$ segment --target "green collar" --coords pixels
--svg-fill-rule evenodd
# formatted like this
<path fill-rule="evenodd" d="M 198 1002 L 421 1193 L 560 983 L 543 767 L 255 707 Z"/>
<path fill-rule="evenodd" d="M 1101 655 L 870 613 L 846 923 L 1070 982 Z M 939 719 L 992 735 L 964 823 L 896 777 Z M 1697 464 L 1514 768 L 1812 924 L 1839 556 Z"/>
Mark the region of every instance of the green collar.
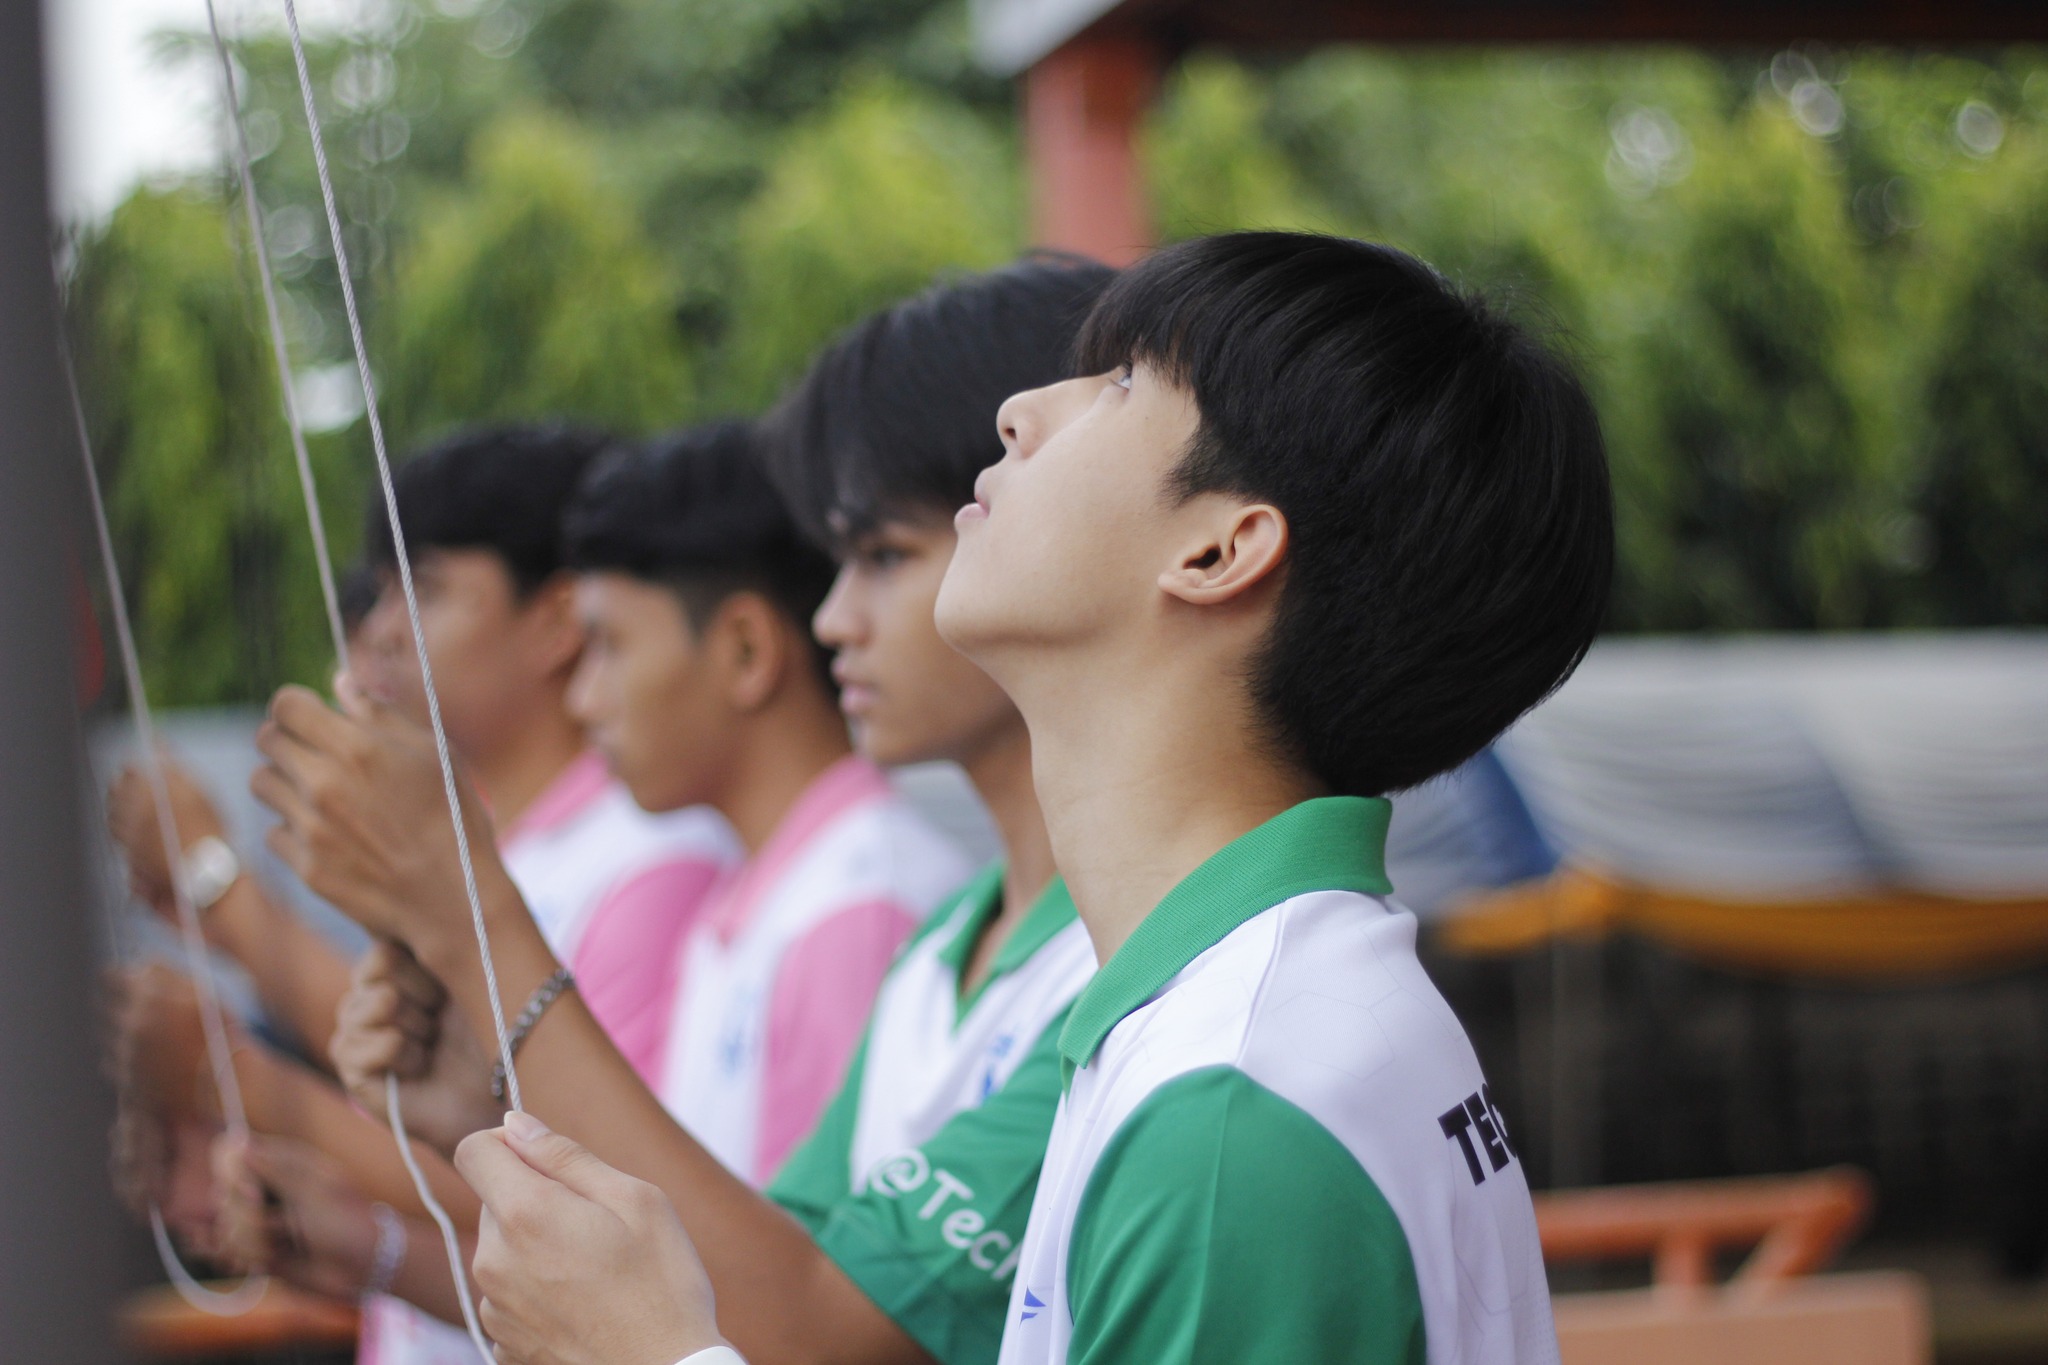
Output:
<path fill-rule="evenodd" d="M 1188 964 L 1248 920 L 1292 897 L 1316 891 L 1339 889 L 1384 896 L 1393 890 L 1384 870 L 1384 845 L 1392 807 L 1384 798 L 1330 797 L 1308 800 L 1279 814 L 1217 852 L 1166 895 L 1080 993 L 1059 1038 L 1065 1080 L 1092 1060 L 1104 1039 L 1121 1020 L 1151 999 Z"/>
<path fill-rule="evenodd" d="M 1064 880 L 1055 876 L 997 952 L 989 971 L 972 993 L 961 992 L 956 1015 L 956 1026 L 990 984 L 1022 966 L 1041 948 L 1078 916 Z M 951 969 L 957 986 L 963 979 L 972 953 L 986 927 L 1002 907 L 1004 864 L 997 863 L 976 877 L 961 894 L 950 937 L 936 949 L 936 957 Z"/>

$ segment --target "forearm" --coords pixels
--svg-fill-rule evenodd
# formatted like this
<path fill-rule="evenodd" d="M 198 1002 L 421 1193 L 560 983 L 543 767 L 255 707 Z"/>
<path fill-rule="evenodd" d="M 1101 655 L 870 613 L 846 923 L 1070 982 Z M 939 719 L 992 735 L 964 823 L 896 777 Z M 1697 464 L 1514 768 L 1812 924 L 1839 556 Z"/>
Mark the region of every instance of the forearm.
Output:
<path fill-rule="evenodd" d="M 341 1166 L 359 1193 L 421 1218 L 427 1217 L 389 1128 L 354 1105 L 326 1078 L 279 1054 L 259 1045 L 240 1048 L 235 1061 L 251 1126 L 259 1132 L 297 1139 L 321 1150 Z M 460 1228 L 474 1229 L 480 1211 L 476 1197 L 446 1159 L 416 1140 L 410 1145 L 432 1190 Z"/>
<path fill-rule="evenodd" d="M 388 1292 L 451 1325 L 462 1326 L 464 1319 L 455 1283 L 439 1228 L 423 1216 L 405 1216 L 406 1251 L 391 1281 Z M 475 1238 L 473 1232 L 459 1233 L 462 1259 L 467 1265 L 474 1256 Z"/>
<path fill-rule="evenodd" d="M 670 1117 L 572 991 L 556 1001 L 529 1037 L 516 1062 L 525 1108 L 544 1123 L 581 1143 L 607 1163 L 664 1189 L 702 1255 L 718 1299 L 720 1329 L 756 1365 L 793 1365 L 797 1362 L 913 1362 L 927 1359 L 915 1343 L 825 1256 L 799 1224 L 729 1171 Z M 494 961 L 508 1014 L 515 1011 L 557 965 L 525 911 L 493 896 L 489 916 Z M 482 1039 L 495 1036 L 473 945 L 465 964 L 453 949 L 433 965 Z"/>
<path fill-rule="evenodd" d="M 290 910 L 278 904 L 252 875 L 243 875 L 204 915 L 207 940 L 247 969 L 266 1011 L 303 1043 L 315 1064 L 325 1071 L 338 1004 L 349 985 L 349 962 L 335 946 Z"/>

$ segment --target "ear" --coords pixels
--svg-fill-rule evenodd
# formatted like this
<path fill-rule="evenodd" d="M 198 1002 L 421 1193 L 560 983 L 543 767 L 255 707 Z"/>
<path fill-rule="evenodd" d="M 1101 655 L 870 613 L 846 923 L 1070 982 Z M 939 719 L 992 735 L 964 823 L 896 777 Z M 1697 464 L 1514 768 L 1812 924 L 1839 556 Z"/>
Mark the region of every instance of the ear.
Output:
<path fill-rule="evenodd" d="M 585 633 L 575 605 L 575 576 L 560 572 L 535 589 L 520 609 L 535 648 L 541 671 L 548 676 L 565 675 L 575 667 L 585 643 Z"/>
<path fill-rule="evenodd" d="M 1241 598 L 1254 587 L 1270 578 L 1284 560 L 1290 532 L 1283 514 L 1270 504 L 1239 504 L 1212 496 L 1206 514 L 1193 519 L 1197 532 L 1183 550 L 1176 565 L 1159 576 L 1159 587 L 1170 596 L 1195 606 L 1223 605 Z"/>
<path fill-rule="evenodd" d="M 719 606 L 706 632 L 723 676 L 726 703 L 741 713 L 753 713 L 768 704 L 780 691 L 793 660 L 791 629 L 781 614 L 767 599 L 753 591 L 732 592 Z"/>

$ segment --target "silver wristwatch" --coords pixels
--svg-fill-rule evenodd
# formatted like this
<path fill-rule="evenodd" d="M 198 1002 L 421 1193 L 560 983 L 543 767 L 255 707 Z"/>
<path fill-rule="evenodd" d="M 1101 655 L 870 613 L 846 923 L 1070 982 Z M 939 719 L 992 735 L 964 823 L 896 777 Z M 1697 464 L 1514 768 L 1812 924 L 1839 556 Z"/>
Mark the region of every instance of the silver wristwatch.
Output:
<path fill-rule="evenodd" d="M 195 912 L 204 913 L 222 898 L 242 873 L 242 865 L 234 850 L 223 840 L 214 836 L 208 836 L 195 842 L 184 854 L 178 873 L 181 884 Z"/>

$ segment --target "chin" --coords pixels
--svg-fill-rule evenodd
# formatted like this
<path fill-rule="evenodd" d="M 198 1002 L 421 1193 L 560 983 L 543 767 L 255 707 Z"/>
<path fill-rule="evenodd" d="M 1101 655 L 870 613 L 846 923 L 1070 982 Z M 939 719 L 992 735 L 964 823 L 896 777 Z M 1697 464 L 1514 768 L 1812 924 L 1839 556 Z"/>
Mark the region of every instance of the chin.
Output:
<path fill-rule="evenodd" d="M 934 602 L 934 624 L 940 638 L 953 649 L 972 660 L 974 646 L 984 633 L 978 596 L 970 583 L 963 581 L 966 576 L 949 568 Z M 953 564 L 958 565 L 960 559 L 957 553 Z"/>
<path fill-rule="evenodd" d="M 625 787 L 637 805 L 644 811 L 657 814 L 680 809 L 689 803 L 672 792 L 650 783 L 644 778 L 620 772 L 614 767 L 614 775 Z"/>

